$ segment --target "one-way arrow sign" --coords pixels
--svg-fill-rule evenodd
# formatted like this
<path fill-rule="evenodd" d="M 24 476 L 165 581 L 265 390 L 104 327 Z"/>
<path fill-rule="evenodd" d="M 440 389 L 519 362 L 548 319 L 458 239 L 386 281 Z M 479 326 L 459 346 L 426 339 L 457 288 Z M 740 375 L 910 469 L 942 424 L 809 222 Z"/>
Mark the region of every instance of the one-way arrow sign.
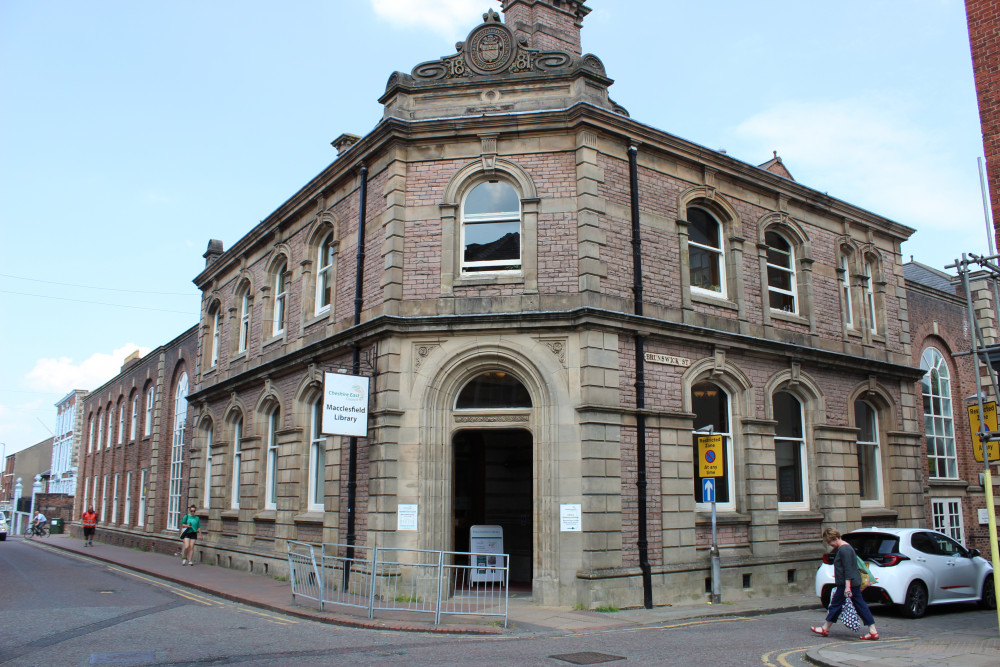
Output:
<path fill-rule="evenodd" d="M 702 502 L 707 503 L 715 503 L 715 484 L 713 478 L 705 478 L 703 481 L 703 498 Z"/>

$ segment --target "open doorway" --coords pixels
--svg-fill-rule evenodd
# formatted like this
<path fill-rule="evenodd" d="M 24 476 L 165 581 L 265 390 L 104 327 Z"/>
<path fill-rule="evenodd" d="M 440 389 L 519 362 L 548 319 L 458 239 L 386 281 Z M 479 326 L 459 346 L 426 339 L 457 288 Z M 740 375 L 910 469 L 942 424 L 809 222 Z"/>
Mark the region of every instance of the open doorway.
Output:
<path fill-rule="evenodd" d="M 453 438 L 454 462 L 454 543 L 456 551 L 469 551 L 469 528 L 474 525 L 500 525 L 503 529 L 504 551 L 510 555 L 510 583 L 530 586 L 532 578 L 533 532 L 532 518 L 533 496 L 532 434 L 528 431 L 520 429 L 480 429 L 459 431 Z"/>

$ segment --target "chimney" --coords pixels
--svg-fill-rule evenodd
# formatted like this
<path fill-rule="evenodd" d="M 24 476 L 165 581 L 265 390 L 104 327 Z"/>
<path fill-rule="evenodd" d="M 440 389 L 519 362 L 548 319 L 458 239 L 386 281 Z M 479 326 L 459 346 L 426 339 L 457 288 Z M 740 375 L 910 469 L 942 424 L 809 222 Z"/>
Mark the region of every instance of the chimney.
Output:
<path fill-rule="evenodd" d="M 131 354 L 127 356 L 123 362 L 120 372 L 125 372 L 129 368 L 139 363 L 141 359 L 140 351 L 135 349 Z"/>
<path fill-rule="evenodd" d="M 223 242 L 220 240 L 210 239 L 206 252 L 203 255 L 206 261 L 205 266 L 206 268 L 212 264 L 223 254 L 224 250 Z"/>
<path fill-rule="evenodd" d="M 517 33 L 527 36 L 530 48 L 546 51 L 562 51 L 570 53 L 579 58 L 582 53 L 580 33 L 583 19 L 592 10 L 584 5 L 585 0 L 501 0 L 506 25 Z"/>

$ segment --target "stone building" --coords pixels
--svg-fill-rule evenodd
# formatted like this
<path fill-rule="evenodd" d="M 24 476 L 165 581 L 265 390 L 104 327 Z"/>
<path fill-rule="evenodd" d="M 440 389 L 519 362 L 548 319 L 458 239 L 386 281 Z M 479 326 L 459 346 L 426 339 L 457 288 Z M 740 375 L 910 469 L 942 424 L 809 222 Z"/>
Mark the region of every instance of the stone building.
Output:
<path fill-rule="evenodd" d="M 78 486 L 74 509 L 74 531 L 80 531 L 79 518 L 86 507 L 94 507 L 98 514 L 97 539 L 101 542 L 168 551 L 176 548 L 179 518 L 185 513 L 188 490 L 190 432 L 187 396 L 193 383 L 197 339 L 195 326 L 141 358 L 138 351 L 127 358 L 117 376 L 89 393 L 82 402 L 84 430 L 81 446 Z"/>
<path fill-rule="evenodd" d="M 454 53 L 389 76 L 382 120 L 367 136 L 341 135 L 338 159 L 228 249 L 212 240 L 196 283 L 202 292 L 189 499 L 204 508 L 207 530 L 198 547 L 202 560 L 258 570 L 282 568 L 287 539 L 462 551 L 468 548 L 470 525 L 501 525 L 515 583 L 526 585 L 541 604 L 631 605 L 700 598 L 707 590 L 711 531 L 693 430 L 708 428 L 722 436 L 722 476 L 715 480 L 724 598 L 810 591 L 823 526 L 923 525 L 923 443 L 900 248 L 912 229 L 797 183 L 777 157 L 759 168 L 669 134 L 630 117 L 607 93 L 612 83 L 599 57 L 581 52 L 580 30 L 589 10 L 581 0 L 502 0 L 503 19 L 491 10 Z M 341 370 L 371 378 L 368 437 L 325 436 L 320 425 L 323 373 Z M 399 530 L 397 512 L 416 506 L 417 530 Z M 580 523 L 559 520 L 580 507 Z"/>
<path fill-rule="evenodd" d="M 82 441 L 83 425 L 82 411 L 77 410 L 87 392 L 83 390 L 73 390 L 56 404 L 57 413 L 50 471 L 49 492 L 71 495 L 75 495 L 78 467 L 78 455 Z"/>

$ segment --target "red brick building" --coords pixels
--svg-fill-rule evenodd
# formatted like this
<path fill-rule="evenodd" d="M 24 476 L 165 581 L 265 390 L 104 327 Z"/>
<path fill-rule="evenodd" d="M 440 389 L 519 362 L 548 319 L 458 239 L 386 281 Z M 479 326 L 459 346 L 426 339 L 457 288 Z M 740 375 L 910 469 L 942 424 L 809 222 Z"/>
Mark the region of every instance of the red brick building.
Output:
<path fill-rule="evenodd" d="M 188 450 L 191 442 L 190 413 L 186 406 L 194 370 L 197 341 L 196 327 L 140 358 L 138 352 L 126 359 L 118 376 L 87 394 L 82 405 L 84 425 L 74 514 L 75 530 L 79 530 L 79 518 L 86 507 L 94 507 L 99 517 L 97 536 L 99 541 L 130 546 L 168 550 L 176 547 L 176 527 L 186 508 L 190 463 Z"/>
<path fill-rule="evenodd" d="M 996 36 L 1000 25 L 1000 0 L 966 0 L 966 11 L 986 162 L 988 187 L 997 242 L 994 247 L 1000 246 L 1000 228 L 996 224 L 1000 217 L 1000 39 Z"/>
<path fill-rule="evenodd" d="M 730 598 L 811 590 L 823 526 L 924 525 L 924 450 L 900 246 L 912 229 L 795 182 L 777 159 L 757 167 L 645 125 L 608 97 L 611 81 L 600 59 L 581 50 L 580 29 L 589 10 L 580 0 L 503 0 L 504 19 L 491 11 L 454 53 L 391 75 L 383 96 L 384 118 L 366 137 L 340 136 L 338 159 L 228 249 L 212 240 L 197 284 L 202 291 L 189 498 L 203 509 L 207 529 L 198 558 L 250 569 L 281 569 L 288 539 L 466 551 L 470 525 L 501 525 L 514 578 L 544 604 L 636 606 L 648 592 L 656 603 L 703 597 L 709 572 L 710 518 L 693 430 L 710 427 L 722 437 L 722 475 L 715 480 L 724 592 Z M 340 370 L 369 377 L 372 389 L 366 438 L 323 433 L 323 374 Z M 400 523 L 403 506 L 417 525 Z"/>

